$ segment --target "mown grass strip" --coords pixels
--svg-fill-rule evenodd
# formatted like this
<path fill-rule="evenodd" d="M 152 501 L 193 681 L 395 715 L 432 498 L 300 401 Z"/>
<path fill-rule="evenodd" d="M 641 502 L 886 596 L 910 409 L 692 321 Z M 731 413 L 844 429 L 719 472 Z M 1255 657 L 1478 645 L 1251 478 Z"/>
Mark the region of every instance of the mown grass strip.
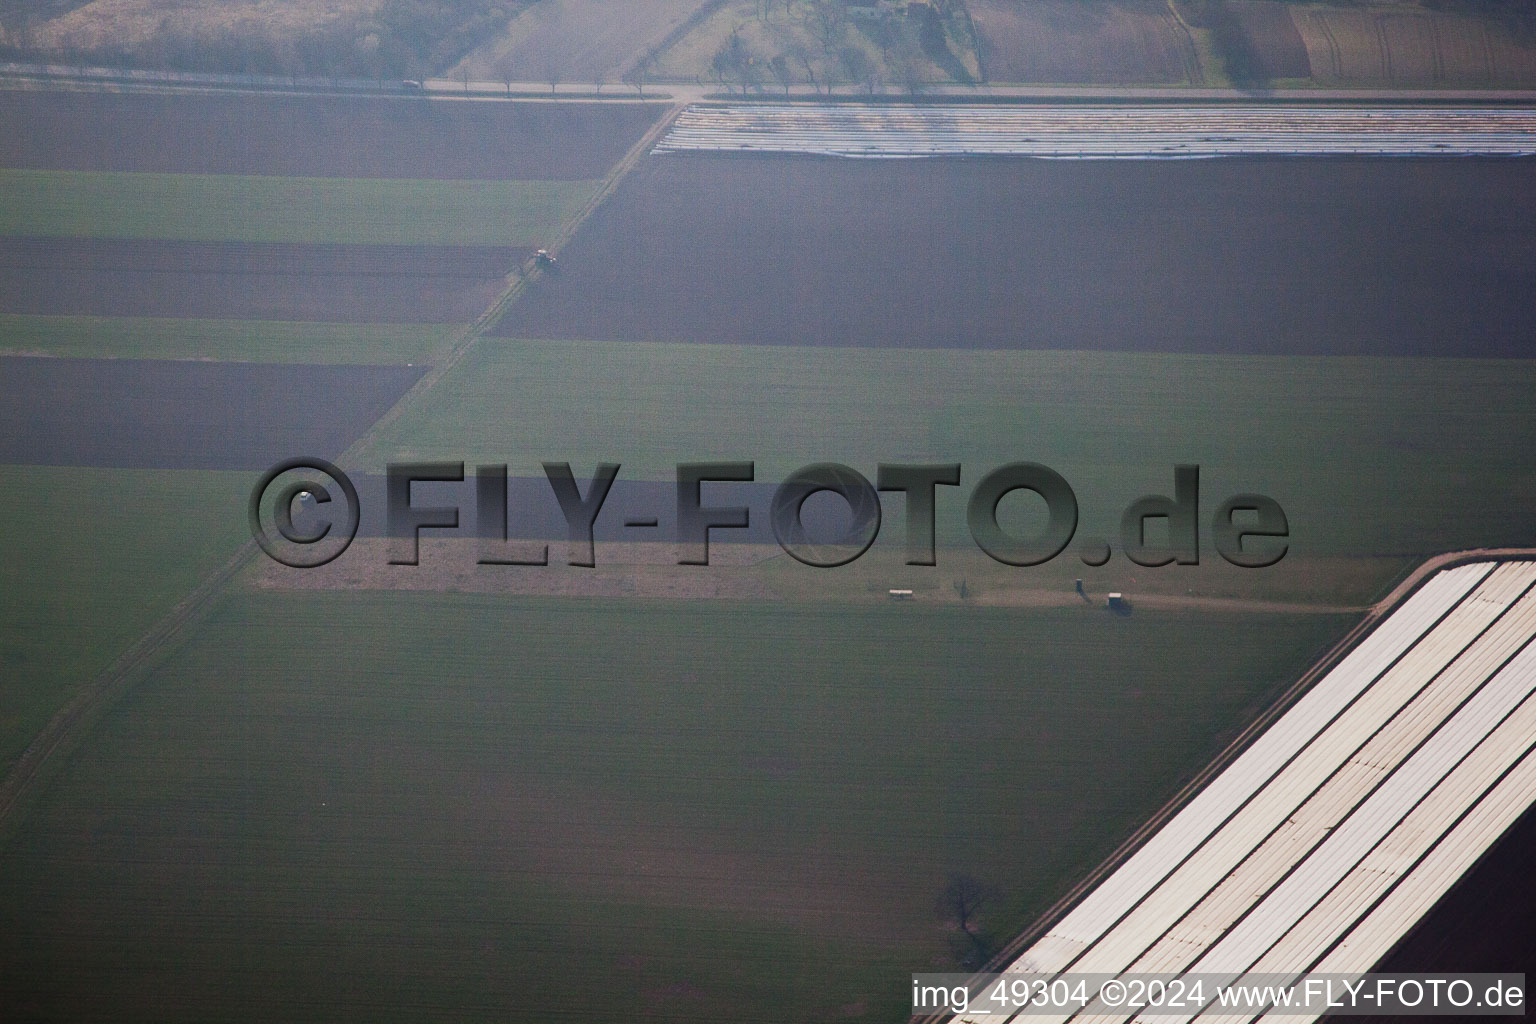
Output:
<path fill-rule="evenodd" d="M 964 498 L 983 474 L 1010 461 L 1039 461 L 1063 474 L 1078 494 L 1083 535 L 1099 534 L 1117 545 L 1120 511 L 1143 493 L 1171 493 L 1175 463 L 1200 464 L 1204 517 L 1233 493 L 1257 491 L 1278 500 L 1290 516 L 1294 554 L 1423 555 L 1458 548 L 1522 542 L 1536 486 L 1528 471 L 1528 439 L 1536 434 L 1536 361 L 1225 356 L 1043 351 L 880 350 L 845 348 L 485 340 L 451 372 L 450 379 L 359 449 L 357 461 L 373 472 L 398 458 L 510 461 L 514 473 L 537 473 L 539 459 L 571 460 L 585 474 L 596 461 L 621 461 L 626 478 L 667 480 L 681 461 L 756 460 L 757 480 L 779 480 L 800 466 L 831 459 L 872 475 L 879 462 L 962 462 L 960 496 L 940 492 L 940 532 L 969 544 L 963 523 Z M 1020 498 L 1017 533 L 1039 532 Z"/>
<path fill-rule="evenodd" d="M 165 239 L 201 241 L 421 245 L 540 246 L 595 193 L 600 183 L 592 181 L 458 181 L 287 177 L 235 175 L 53 171 L 0 169 L 0 235 Z"/>
<path fill-rule="evenodd" d="M 378 324 L 346 324 L 182 318 L 51 316 L 0 313 L 0 354 L 135 359 L 200 359 L 257 362 L 365 365 L 396 365 L 430 363 L 434 354 L 461 329 L 458 325 Z"/>

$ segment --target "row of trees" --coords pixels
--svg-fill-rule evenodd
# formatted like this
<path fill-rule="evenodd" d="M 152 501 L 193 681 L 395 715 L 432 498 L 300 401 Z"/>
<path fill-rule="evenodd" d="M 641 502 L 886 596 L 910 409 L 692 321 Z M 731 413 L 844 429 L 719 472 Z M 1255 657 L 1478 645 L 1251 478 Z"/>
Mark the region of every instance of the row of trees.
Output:
<path fill-rule="evenodd" d="M 513 84 L 530 80 L 548 84 L 552 95 L 561 84 L 570 83 L 590 84 L 595 92 L 601 93 L 603 87 L 611 82 L 611 65 L 597 63 L 589 64 L 582 73 L 571 74 L 565 63 L 553 58 L 542 63 L 536 76 L 530 74 L 530 67 L 517 55 L 507 55 L 495 61 L 491 69 L 497 81 L 502 82 L 509 96 Z M 653 80 L 653 62 L 645 58 L 619 77 L 621 82 L 635 88 L 643 97 L 645 84 Z M 461 67 L 458 78 L 468 90 L 471 79 L 471 71 Z"/>
<path fill-rule="evenodd" d="M 913 94 L 928 84 L 932 63 L 938 63 L 956 80 L 969 80 L 967 72 L 949 50 L 944 14 L 934 6 L 913 7 L 913 13 L 852 19 L 841 0 L 755 0 L 756 19 L 772 29 L 777 21 L 778 52 L 762 53 L 751 44 L 739 24 L 712 57 L 709 74 L 724 87 L 749 92 L 778 86 L 787 92 L 792 84 L 807 84 L 820 91 L 827 82 L 853 82 L 872 93 L 884 87 L 886 77 Z"/>

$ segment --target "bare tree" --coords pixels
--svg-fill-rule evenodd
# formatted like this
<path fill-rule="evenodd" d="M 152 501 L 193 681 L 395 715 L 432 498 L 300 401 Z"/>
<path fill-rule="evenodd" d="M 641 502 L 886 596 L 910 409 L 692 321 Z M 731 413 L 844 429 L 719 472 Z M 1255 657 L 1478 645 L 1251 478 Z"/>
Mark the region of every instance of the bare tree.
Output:
<path fill-rule="evenodd" d="M 741 68 L 743 83 L 743 95 L 749 89 L 754 92 L 762 92 L 762 64 L 755 55 L 749 53 Z"/>
<path fill-rule="evenodd" d="M 623 83 L 634 86 L 639 96 L 643 97 L 644 86 L 649 74 L 648 67 L 648 60 L 642 60 L 622 76 Z"/>
<path fill-rule="evenodd" d="M 877 75 L 875 67 L 861 47 L 849 46 L 841 49 L 838 55 L 839 60 L 850 81 L 856 84 L 868 85 Z"/>
<path fill-rule="evenodd" d="M 544 67 L 543 80 L 549 84 L 551 89 L 551 93 L 554 94 L 563 77 L 563 72 L 559 63 L 551 59 L 547 61 Z"/>
<path fill-rule="evenodd" d="M 774 75 L 784 89 L 785 96 L 788 97 L 791 83 L 791 74 L 788 60 L 782 53 L 771 58 L 769 64 Z"/>
<path fill-rule="evenodd" d="M 470 72 L 467 66 L 461 66 L 459 73 L 459 77 L 463 84 L 465 93 L 467 96 L 469 93 Z"/>
<path fill-rule="evenodd" d="M 722 84 L 726 84 L 730 76 L 740 81 L 743 95 L 760 80 L 760 73 L 755 56 L 734 29 L 711 60 L 711 69 Z"/>
<path fill-rule="evenodd" d="M 822 44 L 825 52 L 830 56 L 834 54 L 843 37 L 845 13 L 841 4 L 835 0 L 814 0 L 807 17 L 807 25 Z"/>
<path fill-rule="evenodd" d="M 820 89 L 810 57 L 809 53 L 805 46 L 797 42 L 792 45 L 786 52 L 788 57 L 800 63 L 813 90 L 819 93 Z"/>
<path fill-rule="evenodd" d="M 977 926 L 977 919 L 982 910 L 997 898 L 996 889 L 966 873 L 951 873 L 936 902 L 936 909 L 943 920 L 954 924 L 961 934 L 964 946 L 960 959 L 969 967 L 979 967 L 991 958 L 992 948 Z"/>
<path fill-rule="evenodd" d="M 599 62 L 595 61 L 591 65 L 589 77 L 593 83 L 595 91 L 600 94 L 608 75 L 608 67 Z"/>
<path fill-rule="evenodd" d="M 506 91 L 506 96 L 511 97 L 511 84 L 515 79 L 517 71 L 514 59 L 511 54 L 504 54 L 495 61 L 495 72 L 499 80 L 503 81 Z"/>

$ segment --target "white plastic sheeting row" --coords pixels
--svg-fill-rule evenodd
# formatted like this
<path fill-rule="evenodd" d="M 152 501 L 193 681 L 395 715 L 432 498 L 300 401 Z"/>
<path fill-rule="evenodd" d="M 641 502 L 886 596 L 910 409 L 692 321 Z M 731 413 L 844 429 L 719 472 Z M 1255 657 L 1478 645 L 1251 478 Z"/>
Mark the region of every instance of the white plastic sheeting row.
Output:
<path fill-rule="evenodd" d="M 1536 110 L 1504 108 L 1464 108 L 1324 106 L 1137 106 L 769 104 L 693 105 L 681 113 L 657 145 L 654 152 L 715 151 L 798 153 L 871 158 L 902 158 L 967 155 L 1006 155 L 1069 159 L 1114 159 L 1195 158 L 1238 155 L 1536 155 Z"/>

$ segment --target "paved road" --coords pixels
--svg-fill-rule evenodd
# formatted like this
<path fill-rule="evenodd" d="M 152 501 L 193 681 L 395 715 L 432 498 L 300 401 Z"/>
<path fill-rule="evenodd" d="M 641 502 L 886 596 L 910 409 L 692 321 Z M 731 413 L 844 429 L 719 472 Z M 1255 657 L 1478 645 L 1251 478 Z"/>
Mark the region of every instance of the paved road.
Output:
<path fill-rule="evenodd" d="M 141 71 L 118 69 L 0 62 L 0 82 L 68 87 L 170 90 L 240 89 L 279 92 L 401 96 L 412 95 L 481 100 L 517 99 L 667 99 L 682 104 L 728 95 L 719 84 L 702 82 L 646 82 L 642 88 L 615 82 L 536 82 L 464 81 L 441 78 L 426 79 L 418 87 L 395 80 L 379 80 Z M 1002 84 L 977 85 L 939 84 L 924 87 L 915 98 L 950 101 L 1098 101 L 1102 102 L 1239 101 L 1413 103 L 1425 104 L 1466 103 L 1536 104 L 1536 89 L 1423 89 L 1419 90 L 1315 88 L 1272 89 Z M 794 100 L 869 99 L 872 93 L 855 84 L 816 89 L 808 85 L 791 85 L 786 95 Z M 901 88 L 876 89 L 875 97 L 910 100 L 915 97 Z M 784 99 L 787 91 L 777 88 L 753 94 L 751 98 Z"/>

